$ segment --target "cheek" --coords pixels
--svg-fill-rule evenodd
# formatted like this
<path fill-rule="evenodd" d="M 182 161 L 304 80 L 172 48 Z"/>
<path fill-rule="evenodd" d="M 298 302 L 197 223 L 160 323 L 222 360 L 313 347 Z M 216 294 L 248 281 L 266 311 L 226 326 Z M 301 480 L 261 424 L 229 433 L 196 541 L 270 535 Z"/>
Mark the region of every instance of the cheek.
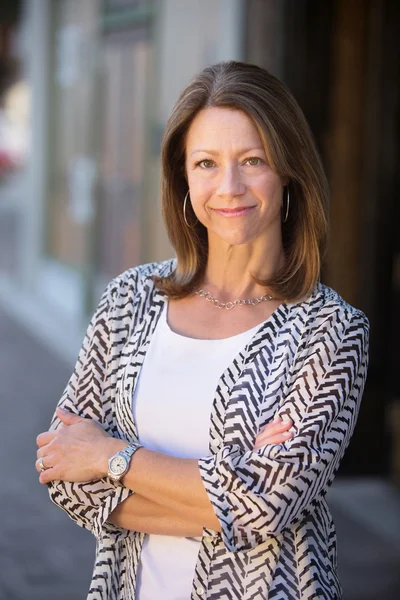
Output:
<path fill-rule="evenodd" d="M 269 178 L 267 178 L 263 186 L 260 186 L 259 190 L 263 197 L 266 205 L 272 208 L 280 207 L 282 202 L 283 196 L 283 188 L 280 182 Z"/>
<path fill-rule="evenodd" d="M 207 181 L 189 177 L 188 181 L 189 185 L 191 202 L 195 212 L 202 211 L 206 208 L 206 204 L 210 199 L 212 195 L 213 191 L 213 186 Z"/>

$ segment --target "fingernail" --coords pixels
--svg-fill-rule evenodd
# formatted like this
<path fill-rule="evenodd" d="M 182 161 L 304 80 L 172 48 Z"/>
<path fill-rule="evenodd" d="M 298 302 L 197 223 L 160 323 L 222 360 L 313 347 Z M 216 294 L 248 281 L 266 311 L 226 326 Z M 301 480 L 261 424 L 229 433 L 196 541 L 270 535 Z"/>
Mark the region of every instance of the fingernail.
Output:
<path fill-rule="evenodd" d="M 290 421 L 290 417 L 288 415 L 284 414 L 283 416 L 282 414 L 282 418 L 283 422 L 287 422 Z"/>
<path fill-rule="evenodd" d="M 275 416 L 275 417 L 273 422 L 275 423 L 280 421 L 281 419 L 280 415 L 279 415 Z"/>
<path fill-rule="evenodd" d="M 289 431 L 285 432 L 282 434 L 284 437 L 291 437 L 293 434 Z"/>
<path fill-rule="evenodd" d="M 296 433 L 296 429 L 293 427 L 291 427 L 288 431 L 292 433 L 294 435 Z"/>

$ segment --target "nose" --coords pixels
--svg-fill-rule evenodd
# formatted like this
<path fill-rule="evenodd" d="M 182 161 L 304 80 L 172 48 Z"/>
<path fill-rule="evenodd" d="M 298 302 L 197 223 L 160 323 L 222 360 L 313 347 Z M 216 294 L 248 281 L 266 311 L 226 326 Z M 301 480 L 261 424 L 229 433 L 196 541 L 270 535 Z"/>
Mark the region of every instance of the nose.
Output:
<path fill-rule="evenodd" d="M 222 170 L 220 174 L 220 178 L 218 182 L 218 186 L 216 192 L 218 196 L 223 197 L 233 197 L 241 195 L 245 192 L 245 185 L 241 180 L 240 173 L 238 168 L 234 166 L 230 166 Z"/>

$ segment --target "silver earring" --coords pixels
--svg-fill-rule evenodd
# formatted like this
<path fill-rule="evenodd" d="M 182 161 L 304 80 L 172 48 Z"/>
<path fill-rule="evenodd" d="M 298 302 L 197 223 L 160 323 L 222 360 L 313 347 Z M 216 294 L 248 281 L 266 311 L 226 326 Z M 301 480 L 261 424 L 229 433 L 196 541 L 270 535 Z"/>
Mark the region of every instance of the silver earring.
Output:
<path fill-rule="evenodd" d="M 190 190 L 189 189 L 185 197 L 183 205 L 183 217 L 186 224 L 188 228 L 193 228 L 197 222 L 191 225 L 189 223 L 186 216 L 186 205 Z"/>
<path fill-rule="evenodd" d="M 285 216 L 283 220 L 283 224 L 284 223 L 287 221 L 289 212 L 290 202 L 290 194 L 288 184 L 286 187 L 287 192 L 286 199 L 286 211 Z M 283 207 L 283 203 L 282 201 L 282 205 Z"/>

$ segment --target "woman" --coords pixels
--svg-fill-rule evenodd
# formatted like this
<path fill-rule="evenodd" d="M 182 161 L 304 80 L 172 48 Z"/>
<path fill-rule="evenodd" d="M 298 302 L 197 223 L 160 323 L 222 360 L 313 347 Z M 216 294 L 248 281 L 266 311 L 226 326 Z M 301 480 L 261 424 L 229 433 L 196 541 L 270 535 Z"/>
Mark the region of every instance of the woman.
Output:
<path fill-rule="evenodd" d="M 260 67 L 230 61 L 205 68 L 183 91 L 167 124 L 162 145 L 162 198 L 165 223 L 178 259 L 130 269 L 109 283 L 91 322 L 73 374 L 60 401 L 50 431 L 40 434 L 37 466 L 42 484 L 48 484 L 52 500 L 97 537 L 97 554 L 89 599 L 159 600 L 340 599 L 342 595 L 337 575 L 335 530 L 325 497 L 355 427 L 367 369 L 368 321 L 362 313 L 318 281 L 327 232 L 326 208 L 327 186 L 320 160 L 302 112 L 285 86 Z"/>

